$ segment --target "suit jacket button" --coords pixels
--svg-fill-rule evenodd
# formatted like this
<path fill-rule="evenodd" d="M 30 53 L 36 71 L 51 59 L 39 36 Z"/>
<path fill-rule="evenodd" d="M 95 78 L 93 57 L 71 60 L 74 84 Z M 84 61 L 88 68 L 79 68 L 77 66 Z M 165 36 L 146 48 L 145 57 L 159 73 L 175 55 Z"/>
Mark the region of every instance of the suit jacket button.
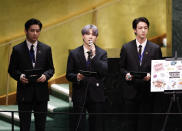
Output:
<path fill-rule="evenodd" d="M 99 83 L 96 83 L 97 88 L 99 85 Z"/>

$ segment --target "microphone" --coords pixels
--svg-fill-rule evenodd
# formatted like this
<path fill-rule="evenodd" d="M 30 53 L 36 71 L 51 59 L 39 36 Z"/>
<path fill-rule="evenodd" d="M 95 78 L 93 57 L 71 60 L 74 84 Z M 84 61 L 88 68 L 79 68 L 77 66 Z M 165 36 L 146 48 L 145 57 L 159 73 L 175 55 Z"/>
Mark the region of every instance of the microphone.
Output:
<path fill-rule="evenodd" d="M 90 46 L 94 43 L 92 42 L 94 41 L 90 40 L 88 45 Z"/>

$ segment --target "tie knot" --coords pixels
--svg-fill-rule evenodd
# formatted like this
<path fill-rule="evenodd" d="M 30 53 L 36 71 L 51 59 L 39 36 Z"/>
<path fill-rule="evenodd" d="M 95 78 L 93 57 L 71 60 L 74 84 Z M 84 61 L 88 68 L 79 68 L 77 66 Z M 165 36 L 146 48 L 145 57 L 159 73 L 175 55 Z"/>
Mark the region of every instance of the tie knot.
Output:
<path fill-rule="evenodd" d="M 33 50 L 34 49 L 34 45 L 32 43 L 30 50 Z"/>
<path fill-rule="evenodd" d="M 139 45 L 139 49 L 143 48 L 142 47 L 142 45 Z"/>
<path fill-rule="evenodd" d="M 91 54 L 91 51 L 87 51 L 88 54 Z"/>
<path fill-rule="evenodd" d="M 92 55 L 92 51 L 87 51 L 89 57 L 93 56 Z"/>

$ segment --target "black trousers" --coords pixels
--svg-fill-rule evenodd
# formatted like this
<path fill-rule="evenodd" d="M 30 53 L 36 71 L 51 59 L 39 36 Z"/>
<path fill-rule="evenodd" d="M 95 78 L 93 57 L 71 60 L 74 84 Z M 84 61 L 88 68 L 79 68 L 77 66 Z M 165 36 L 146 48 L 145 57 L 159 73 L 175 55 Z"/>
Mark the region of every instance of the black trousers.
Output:
<path fill-rule="evenodd" d="M 73 131 L 86 131 L 86 115 L 82 113 L 86 113 L 87 110 L 89 117 L 88 115 L 89 126 L 88 124 L 89 128 L 89 131 L 103 131 L 104 126 L 103 117 L 101 114 L 94 114 L 97 113 L 103 113 L 103 102 L 96 102 L 98 103 L 90 102 L 86 102 L 85 106 L 84 107 L 81 105 L 77 104 L 73 102 L 73 109 L 74 113 L 78 113 L 79 114 L 75 115 L 73 121 L 74 119 Z M 83 114 L 80 114 L 81 113 Z"/>
<path fill-rule="evenodd" d="M 45 102 L 24 102 L 18 103 L 18 107 L 20 122 L 20 131 L 30 131 L 31 118 L 31 114 L 33 114 L 30 112 L 34 111 L 35 125 L 35 130 L 38 131 L 45 131 L 45 127 L 47 112 L 47 101 L 43 101 Z"/>

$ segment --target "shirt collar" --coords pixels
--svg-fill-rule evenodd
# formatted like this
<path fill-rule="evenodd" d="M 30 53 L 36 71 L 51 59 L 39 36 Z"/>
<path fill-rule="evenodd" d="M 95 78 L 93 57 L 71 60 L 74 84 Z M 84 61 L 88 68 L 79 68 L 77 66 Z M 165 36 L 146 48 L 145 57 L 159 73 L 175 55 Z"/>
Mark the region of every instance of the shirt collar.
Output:
<path fill-rule="evenodd" d="M 88 51 L 91 51 L 89 50 L 83 45 L 84 53 L 85 54 L 87 54 Z"/>
<path fill-rule="evenodd" d="M 26 39 L 26 42 L 29 49 L 30 50 L 32 44 L 34 45 L 34 49 L 38 48 L 37 47 L 38 41 L 34 42 L 36 43 L 31 43 L 31 42 Z"/>
<path fill-rule="evenodd" d="M 145 48 L 147 42 L 147 38 L 143 43 L 139 43 L 137 39 L 136 40 L 136 44 L 138 48 L 140 44 L 141 46 L 142 44 L 142 48 Z"/>

